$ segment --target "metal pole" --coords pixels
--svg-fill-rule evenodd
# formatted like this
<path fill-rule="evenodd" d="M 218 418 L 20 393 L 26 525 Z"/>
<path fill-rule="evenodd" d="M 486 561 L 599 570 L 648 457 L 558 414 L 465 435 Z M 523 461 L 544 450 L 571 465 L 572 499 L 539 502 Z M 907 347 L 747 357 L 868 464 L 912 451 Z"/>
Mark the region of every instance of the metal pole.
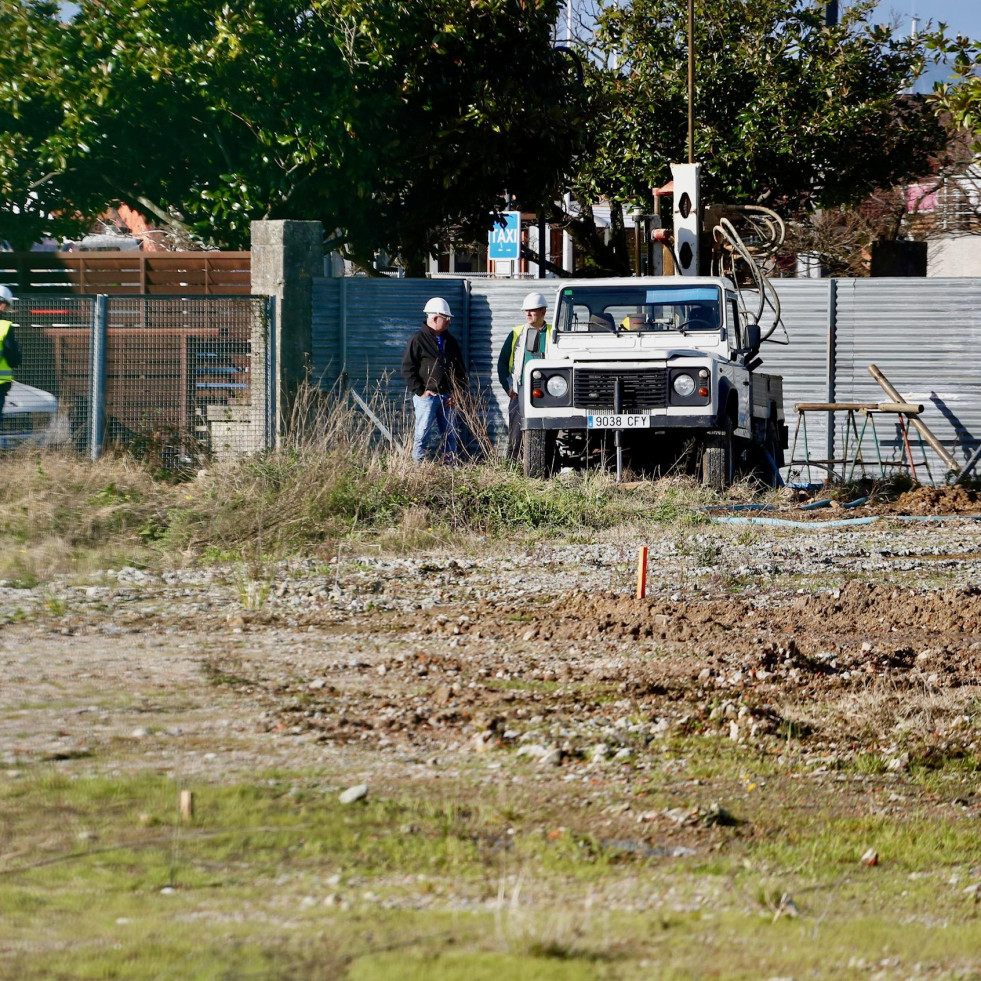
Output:
<path fill-rule="evenodd" d="M 837 279 L 831 278 L 828 282 L 828 308 L 829 312 L 827 346 L 827 377 L 826 381 L 827 401 L 832 404 L 837 401 Z M 827 422 L 825 459 L 832 460 L 835 456 L 836 422 L 834 411 L 828 413 Z"/>
<path fill-rule="evenodd" d="M 548 236 L 548 227 L 546 218 L 544 211 L 539 214 L 538 223 L 538 239 L 539 251 L 538 278 L 542 279 L 546 278 L 546 240 Z"/>
<path fill-rule="evenodd" d="M 618 484 L 622 478 L 622 462 L 623 458 L 622 437 L 623 434 L 621 429 L 617 428 L 614 435 L 616 454 L 616 480 Z M 617 376 L 614 381 L 614 413 L 618 415 L 622 413 L 623 409 L 623 377 Z"/>
<path fill-rule="evenodd" d="M 339 294 L 340 333 L 339 340 L 340 347 L 339 356 L 339 362 L 340 374 L 346 373 L 346 364 L 348 340 L 347 293 L 347 276 L 341 278 Z"/>
<path fill-rule="evenodd" d="M 472 290 L 472 279 L 464 278 L 462 283 L 463 289 L 463 303 L 464 309 L 463 314 L 464 328 L 462 336 L 457 335 L 457 339 L 462 348 L 465 362 L 469 369 L 471 365 L 472 335 L 471 310 Z"/>
<path fill-rule="evenodd" d="M 574 263 L 574 245 L 572 237 L 566 228 L 562 230 L 562 269 L 568 275 L 572 275 Z M 563 208 L 566 218 L 566 222 L 571 217 L 572 201 L 572 194 L 567 192 L 563 198 Z"/>
<path fill-rule="evenodd" d="M 694 163 L 694 73 L 695 69 L 694 52 L 694 0 L 688 0 L 688 132 L 688 164 Z"/>
<path fill-rule="evenodd" d="M 266 408 L 265 415 L 265 445 L 267 450 L 275 450 L 278 436 L 277 388 L 276 351 L 277 328 L 276 309 L 276 296 L 270 294 L 267 298 L 267 327 L 266 354 L 264 367 Z"/>
<path fill-rule="evenodd" d="M 956 460 L 935 435 L 920 419 L 913 416 L 910 420 L 919 433 L 943 461 L 949 470 L 956 471 L 960 469 Z M 879 384 L 890 398 L 897 402 L 905 401 L 894 386 L 886 378 L 876 365 L 872 364 L 868 366 L 868 371 Z"/>
<path fill-rule="evenodd" d="M 108 295 L 103 294 L 96 297 L 91 335 L 90 354 L 90 388 L 89 397 L 90 419 L 90 431 L 89 454 L 92 461 L 98 460 L 102 456 L 105 431 L 106 363 Z"/>

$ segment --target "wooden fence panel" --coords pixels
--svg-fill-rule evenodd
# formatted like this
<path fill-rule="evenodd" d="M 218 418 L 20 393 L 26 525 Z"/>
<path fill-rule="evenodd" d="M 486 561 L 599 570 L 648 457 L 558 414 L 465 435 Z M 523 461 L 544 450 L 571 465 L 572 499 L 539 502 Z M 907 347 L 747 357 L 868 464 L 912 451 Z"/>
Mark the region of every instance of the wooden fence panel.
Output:
<path fill-rule="evenodd" d="M 8 286 L 16 293 L 143 295 L 249 295 L 251 291 L 251 254 L 247 252 L 194 252 L 172 253 L 112 252 L 5 252 L 0 252 L 0 283 Z"/>

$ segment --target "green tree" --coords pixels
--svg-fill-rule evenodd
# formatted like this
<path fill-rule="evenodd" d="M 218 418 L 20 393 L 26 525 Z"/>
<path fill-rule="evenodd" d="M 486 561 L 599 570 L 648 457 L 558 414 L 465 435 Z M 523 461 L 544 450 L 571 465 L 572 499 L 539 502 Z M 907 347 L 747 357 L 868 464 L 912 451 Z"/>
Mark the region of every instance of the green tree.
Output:
<path fill-rule="evenodd" d="M 11 204 L 21 205 L 24 185 L 33 183 L 43 209 L 58 216 L 92 215 L 113 198 L 167 220 L 183 222 L 208 241 L 227 246 L 246 246 L 250 221 L 261 218 L 320 219 L 332 233 L 335 245 L 366 264 L 378 248 L 404 256 L 416 270 L 447 224 L 486 232 L 489 212 L 502 208 L 505 188 L 529 208 L 547 201 L 581 139 L 574 112 L 580 96 L 567 60 L 551 46 L 551 33 L 561 0 L 143 0 L 82 0 L 78 15 L 65 26 L 55 22 L 51 4 L 36 3 L 12 16 L 38 28 L 32 45 L 0 62 L 7 92 L 23 74 L 31 83 L 6 121 L 17 138 L 31 138 L 32 160 L 16 154 L 0 162 L 3 184 L 25 174 L 5 198 L 6 225 L 15 224 Z M 548 133 L 550 150 L 543 152 L 538 138 Z M 0 0 L 4 11 L 18 0 Z"/>
<path fill-rule="evenodd" d="M 61 33 L 57 15 L 57 4 L 48 0 L 0 0 L 0 118 L 0 222 L 0 242 L 9 241 L 15 248 L 27 248 L 45 234 L 60 227 L 67 231 L 72 225 L 48 214 L 36 188 L 43 184 L 45 175 L 45 141 L 58 124 L 62 114 L 58 103 L 47 96 L 51 73 L 60 71 L 60 59 L 48 60 L 46 53 L 57 50 Z"/>
<path fill-rule="evenodd" d="M 703 197 L 718 204 L 763 204 L 789 217 L 805 216 L 818 209 L 859 203 L 878 188 L 887 188 L 926 171 L 930 154 L 943 146 L 944 134 L 927 100 L 902 95 L 922 68 L 924 51 L 920 42 L 893 37 L 887 29 L 867 23 L 876 0 L 850 5 L 838 26 L 825 27 L 822 5 L 794 0 L 756 0 L 752 3 L 733 3 L 728 0 L 697 0 L 695 32 L 694 158 L 703 163 Z M 622 233 L 622 204 L 651 208 L 651 190 L 670 181 L 669 163 L 687 160 L 687 5 L 685 0 L 633 0 L 632 4 L 608 7 L 599 19 L 596 38 L 599 63 L 590 73 L 590 90 L 597 109 L 591 116 L 590 144 L 574 190 L 583 201 L 607 197 L 614 211 L 612 243 L 603 245 L 587 215 L 570 226 L 601 271 L 629 272 Z"/>
<path fill-rule="evenodd" d="M 930 36 L 926 43 L 936 58 L 944 60 L 951 68 L 952 80 L 936 85 L 932 96 L 939 110 L 949 115 L 952 125 L 966 132 L 973 152 L 981 155 L 981 40 L 972 40 L 961 35 L 952 39 L 945 36 L 942 31 Z"/>

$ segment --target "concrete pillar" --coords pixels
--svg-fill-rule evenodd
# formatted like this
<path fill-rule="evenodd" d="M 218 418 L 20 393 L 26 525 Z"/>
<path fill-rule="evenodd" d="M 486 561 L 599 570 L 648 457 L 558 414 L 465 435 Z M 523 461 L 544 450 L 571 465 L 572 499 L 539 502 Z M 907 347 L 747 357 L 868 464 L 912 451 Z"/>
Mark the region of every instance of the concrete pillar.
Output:
<path fill-rule="evenodd" d="M 317 221 L 278 220 L 253 222 L 251 226 L 251 288 L 253 294 L 274 296 L 276 300 L 274 351 L 277 405 L 276 409 L 277 429 L 281 432 L 296 390 L 305 381 L 312 354 L 312 279 L 324 275 L 323 224 Z M 265 397 L 264 386 L 259 383 L 267 350 L 265 341 L 253 331 L 253 402 L 259 401 L 258 387 L 263 389 L 261 396 Z"/>

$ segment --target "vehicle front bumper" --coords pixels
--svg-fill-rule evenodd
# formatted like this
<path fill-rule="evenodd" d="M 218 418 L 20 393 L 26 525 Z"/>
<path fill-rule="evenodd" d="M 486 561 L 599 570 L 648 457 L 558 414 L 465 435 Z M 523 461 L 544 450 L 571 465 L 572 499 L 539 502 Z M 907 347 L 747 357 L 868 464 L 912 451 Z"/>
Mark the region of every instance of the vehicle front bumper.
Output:
<path fill-rule="evenodd" d="M 711 411 L 702 413 L 649 414 L 650 423 L 649 427 L 637 428 L 624 428 L 624 432 L 653 432 L 670 429 L 695 429 L 702 431 L 716 427 L 718 422 L 717 413 Z M 588 429 L 587 414 L 580 412 L 542 416 L 526 416 L 522 421 L 522 428 L 528 430 L 557 430 Z M 609 415 L 610 410 L 602 410 L 602 414 Z M 594 430 L 600 432 L 604 430 Z"/>

